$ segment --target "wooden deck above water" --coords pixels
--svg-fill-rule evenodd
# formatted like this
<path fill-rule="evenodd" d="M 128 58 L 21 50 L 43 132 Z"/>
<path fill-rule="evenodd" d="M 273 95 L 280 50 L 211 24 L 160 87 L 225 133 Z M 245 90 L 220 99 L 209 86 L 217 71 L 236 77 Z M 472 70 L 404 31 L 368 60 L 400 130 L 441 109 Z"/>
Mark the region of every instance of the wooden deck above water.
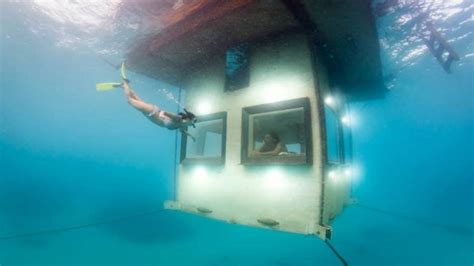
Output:
<path fill-rule="evenodd" d="M 159 30 L 154 34 L 142 40 L 132 47 L 127 57 L 128 67 L 138 72 L 178 86 L 188 74 L 208 63 L 217 56 L 223 56 L 228 48 L 243 42 L 258 42 L 287 31 L 306 31 L 316 45 L 324 62 L 327 66 L 332 84 L 341 88 L 352 100 L 362 100 L 384 96 L 385 89 L 383 83 L 378 39 L 369 0 L 344 1 L 340 0 L 234 0 L 230 1 L 212 0 L 194 0 L 182 1 L 180 5 L 171 5 L 172 1 L 161 1 L 144 1 L 133 4 L 140 5 L 151 13 L 159 11 L 159 16 L 153 16 L 154 22 Z"/>

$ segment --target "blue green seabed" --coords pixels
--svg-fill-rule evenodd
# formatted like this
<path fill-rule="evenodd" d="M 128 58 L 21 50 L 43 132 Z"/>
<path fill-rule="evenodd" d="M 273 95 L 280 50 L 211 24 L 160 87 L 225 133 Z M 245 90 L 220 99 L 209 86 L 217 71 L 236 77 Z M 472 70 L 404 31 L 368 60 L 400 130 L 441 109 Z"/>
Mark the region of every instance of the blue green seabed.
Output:
<path fill-rule="evenodd" d="M 69 49 L 55 46 L 50 38 L 40 37 L 20 27 L 22 19 L 2 11 L 0 102 L 0 237 L 91 223 L 147 212 L 161 207 L 163 201 L 174 197 L 175 146 L 176 132 L 156 127 L 128 106 L 120 90 L 97 94 L 95 84 L 117 76 L 118 72 L 87 49 Z M 384 100 L 351 104 L 351 109 L 359 118 L 358 126 L 353 129 L 354 162 L 362 167 L 363 173 L 353 188 L 353 194 L 362 204 L 347 207 L 333 223 L 334 234 L 332 242 L 351 265 L 474 265 L 474 179 L 473 161 L 474 139 L 474 100 L 473 87 L 474 51 L 471 21 L 457 30 L 456 35 L 466 34 L 470 37 L 451 43 L 463 57 L 450 74 L 446 74 L 429 52 L 399 72 L 390 92 Z M 300 265 L 341 265 L 322 240 L 312 237 L 228 224 L 178 212 L 159 212 L 151 214 L 80 229 L 0 241 L 0 265 L 272 265 L 277 266 Z M 178 106 L 155 89 L 165 88 L 176 96 L 179 90 L 141 75 L 130 73 L 129 77 L 144 98 L 168 110 L 177 110 Z"/>

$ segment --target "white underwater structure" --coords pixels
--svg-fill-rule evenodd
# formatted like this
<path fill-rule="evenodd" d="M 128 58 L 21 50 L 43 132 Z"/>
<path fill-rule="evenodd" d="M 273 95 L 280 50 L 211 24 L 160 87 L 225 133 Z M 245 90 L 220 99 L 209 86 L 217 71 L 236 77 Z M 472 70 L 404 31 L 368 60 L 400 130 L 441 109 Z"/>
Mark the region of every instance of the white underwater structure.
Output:
<path fill-rule="evenodd" d="M 135 45 L 128 55 L 127 64 L 133 70 L 177 86 L 185 92 L 184 105 L 198 116 L 196 127 L 188 129 L 196 138 L 195 142 L 188 137 L 182 136 L 179 167 L 176 176 L 176 197 L 165 203 L 166 208 L 187 212 L 232 223 L 315 236 L 325 240 L 332 236 L 331 223 L 350 201 L 351 180 L 350 176 L 351 140 L 350 130 L 345 124 L 346 102 L 368 100 L 383 97 L 385 90 L 383 86 L 378 42 L 369 0 L 346 1 L 300 0 L 244 0 L 228 1 L 194 0 L 171 8 L 160 17 L 161 31 Z M 261 146 L 263 137 L 270 132 L 276 132 L 287 151 L 274 155 L 255 155 L 254 150 Z M 153 12 L 153 4 L 148 7 Z"/>

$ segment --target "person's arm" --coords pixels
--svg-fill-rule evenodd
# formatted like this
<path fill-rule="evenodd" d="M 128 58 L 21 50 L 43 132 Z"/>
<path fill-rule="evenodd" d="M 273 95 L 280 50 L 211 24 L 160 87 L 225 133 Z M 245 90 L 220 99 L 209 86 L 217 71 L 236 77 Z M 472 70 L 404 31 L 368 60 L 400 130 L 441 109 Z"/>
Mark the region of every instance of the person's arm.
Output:
<path fill-rule="evenodd" d="M 251 151 L 251 155 L 257 156 L 258 155 L 263 155 L 263 152 L 262 151 L 265 145 L 261 145 L 263 146 L 259 146 L 261 147 L 255 150 Z"/>
<path fill-rule="evenodd" d="M 183 128 L 180 128 L 180 131 L 184 134 L 192 138 L 194 142 L 196 141 L 195 137 L 189 133 Z"/>
<path fill-rule="evenodd" d="M 281 151 L 282 153 L 283 147 L 281 143 L 280 141 L 276 146 L 274 150 L 266 152 L 261 152 L 260 150 L 256 153 L 259 155 L 278 155 Z"/>

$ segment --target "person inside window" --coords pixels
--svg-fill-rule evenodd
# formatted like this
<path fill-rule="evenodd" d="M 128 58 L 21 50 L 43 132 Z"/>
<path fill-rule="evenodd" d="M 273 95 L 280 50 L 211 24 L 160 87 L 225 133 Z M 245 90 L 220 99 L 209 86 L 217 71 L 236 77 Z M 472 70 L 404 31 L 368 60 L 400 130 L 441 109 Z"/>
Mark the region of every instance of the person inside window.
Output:
<path fill-rule="evenodd" d="M 264 137 L 263 141 L 263 145 L 258 149 L 254 151 L 253 150 L 253 155 L 259 156 L 272 155 L 280 155 L 287 154 L 288 151 L 285 145 L 281 142 L 278 134 L 274 131 L 269 131 Z"/>

